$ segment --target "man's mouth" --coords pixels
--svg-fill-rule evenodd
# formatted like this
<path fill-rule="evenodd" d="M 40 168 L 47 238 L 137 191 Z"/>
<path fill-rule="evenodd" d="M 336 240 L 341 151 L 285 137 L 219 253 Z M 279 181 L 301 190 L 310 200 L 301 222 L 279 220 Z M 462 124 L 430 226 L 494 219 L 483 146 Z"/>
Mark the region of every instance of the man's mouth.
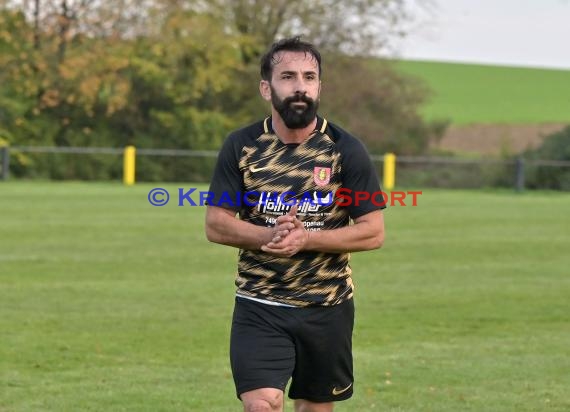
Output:
<path fill-rule="evenodd" d="M 295 101 L 290 103 L 291 107 L 296 108 L 303 108 L 307 107 L 307 103 L 302 101 Z"/>

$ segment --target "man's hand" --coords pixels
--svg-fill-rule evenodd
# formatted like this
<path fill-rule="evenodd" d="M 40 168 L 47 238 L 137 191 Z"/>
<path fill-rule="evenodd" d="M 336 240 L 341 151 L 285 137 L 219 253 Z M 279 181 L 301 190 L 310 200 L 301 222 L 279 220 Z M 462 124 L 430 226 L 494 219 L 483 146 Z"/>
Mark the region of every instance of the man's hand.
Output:
<path fill-rule="evenodd" d="M 283 257 L 290 257 L 302 250 L 308 240 L 309 234 L 305 229 L 302 222 L 296 216 L 297 210 L 297 206 L 293 206 L 289 212 L 285 215 L 278 217 L 274 229 L 274 235 L 272 240 L 268 243 L 262 246 L 261 250 L 276 256 Z"/>
<path fill-rule="evenodd" d="M 297 210 L 297 206 L 293 206 L 289 212 L 285 215 L 280 216 L 276 219 L 276 223 L 273 229 L 273 236 L 270 242 L 273 243 L 278 243 L 285 238 L 295 228 L 296 214 Z"/>

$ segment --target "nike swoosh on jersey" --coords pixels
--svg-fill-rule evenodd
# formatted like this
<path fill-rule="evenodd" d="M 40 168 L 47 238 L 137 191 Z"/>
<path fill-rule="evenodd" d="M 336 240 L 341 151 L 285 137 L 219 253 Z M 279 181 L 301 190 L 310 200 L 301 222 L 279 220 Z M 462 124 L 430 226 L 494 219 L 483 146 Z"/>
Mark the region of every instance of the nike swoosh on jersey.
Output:
<path fill-rule="evenodd" d="M 257 168 L 254 166 L 249 166 L 249 170 L 252 172 L 256 172 L 264 170 L 269 168 L 269 166 L 261 167 Z"/>

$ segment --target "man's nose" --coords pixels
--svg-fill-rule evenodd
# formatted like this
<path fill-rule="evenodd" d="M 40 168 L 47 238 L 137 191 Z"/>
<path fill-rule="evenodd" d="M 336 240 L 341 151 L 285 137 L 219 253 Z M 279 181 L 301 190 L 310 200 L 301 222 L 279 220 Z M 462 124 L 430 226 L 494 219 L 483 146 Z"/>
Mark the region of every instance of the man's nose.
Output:
<path fill-rule="evenodd" d="M 295 93 L 302 94 L 306 94 L 307 90 L 307 86 L 306 81 L 302 78 L 298 78 L 295 83 Z"/>

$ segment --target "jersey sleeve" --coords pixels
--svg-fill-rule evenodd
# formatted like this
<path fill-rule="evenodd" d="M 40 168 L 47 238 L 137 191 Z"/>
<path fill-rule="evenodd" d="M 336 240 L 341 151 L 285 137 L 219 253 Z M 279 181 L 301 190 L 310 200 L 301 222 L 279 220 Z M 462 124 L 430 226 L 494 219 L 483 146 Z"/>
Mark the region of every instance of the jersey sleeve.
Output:
<path fill-rule="evenodd" d="M 342 155 L 342 167 L 341 171 L 343 184 L 346 193 L 350 193 L 351 200 L 348 209 L 350 217 L 354 219 L 376 210 L 380 210 L 386 207 L 376 171 L 368 152 L 360 140 L 353 138 L 343 146 Z"/>
<path fill-rule="evenodd" d="M 241 148 L 236 135 L 230 135 L 225 141 L 219 153 L 209 189 L 209 199 L 207 203 L 210 206 L 217 206 L 238 211 L 241 205 L 241 195 L 243 188 L 243 176 L 239 168 L 239 160 L 241 153 Z"/>

